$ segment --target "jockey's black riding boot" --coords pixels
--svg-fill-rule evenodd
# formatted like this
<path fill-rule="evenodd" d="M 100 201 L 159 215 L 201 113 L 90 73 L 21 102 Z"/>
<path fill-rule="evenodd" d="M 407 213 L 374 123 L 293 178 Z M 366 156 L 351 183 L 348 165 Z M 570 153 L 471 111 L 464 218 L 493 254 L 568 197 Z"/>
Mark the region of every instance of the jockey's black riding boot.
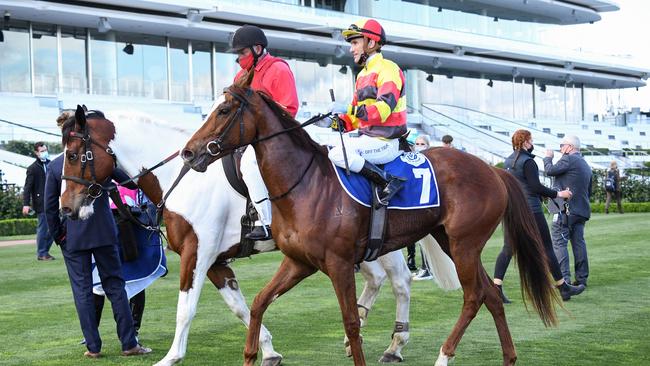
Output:
<path fill-rule="evenodd" d="M 262 241 L 271 240 L 272 238 L 271 230 L 270 226 L 266 225 L 262 226 L 255 226 L 251 232 L 247 233 L 245 236 L 245 238 L 256 241 Z"/>
<path fill-rule="evenodd" d="M 503 291 L 502 285 L 496 285 L 500 292 L 500 295 L 503 303 L 505 304 L 509 304 L 512 302 L 507 297 Z"/>
<path fill-rule="evenodd" d="M 406 179 L 399 177 L 393 176 L 379 168 L 375 165 L 367 161 L 366 161 L 359 173 L 373 182 L 378 185 L 378 197 L 380 204 L 387 206 L 390 200 L 403 186 Z"/>

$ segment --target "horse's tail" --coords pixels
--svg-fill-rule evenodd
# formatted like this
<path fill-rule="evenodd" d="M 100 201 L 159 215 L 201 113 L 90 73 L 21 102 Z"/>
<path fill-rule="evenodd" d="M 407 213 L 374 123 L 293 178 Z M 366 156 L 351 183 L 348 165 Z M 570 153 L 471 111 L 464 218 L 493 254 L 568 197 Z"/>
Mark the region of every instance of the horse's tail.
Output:
<path fill-rule="evenodd" d="M 461 286 L 456 270 L 456 267 L 451 259 L 442 249 L 435 239 L 431 235 L 427 235 L 420 242 L 424 254 L 428 263 L 430 272 L 438 286 L 444 290 L 454 290 L 460 288 Z"/>
<path fill-rule="evenodd" d="M 504 170 L 495 168 L 502 180 L 506 186 L 508 197 L 508 202 L 503 221 L 504 229 L 504 237 L 510 244 L 518 265 L 522 292 L 528 298 L 539 315 L 545 326 L 553 326 L 557 324 L 554 302 L 559 302 L 550 274 L 547 258 L 537 226 L 523 190 L 516 178 Z"/>

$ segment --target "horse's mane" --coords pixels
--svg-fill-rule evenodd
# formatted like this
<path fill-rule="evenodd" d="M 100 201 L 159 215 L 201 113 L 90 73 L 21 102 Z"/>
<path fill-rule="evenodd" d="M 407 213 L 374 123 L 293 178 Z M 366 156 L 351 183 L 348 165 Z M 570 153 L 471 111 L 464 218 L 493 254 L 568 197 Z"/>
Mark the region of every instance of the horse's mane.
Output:
<path fill-rule="evenodd" d="M 329 160 L 327 157 L 327 148 L 315 142 L 303 128 L 297 128 L 287 133 L 295 144 L 307 151 L 311 151 L 315 154 L 315 158 L 321 169 L 326 168 L 330 168 Z M 258 94 L 278 119 L 283 128 L 286 129 L 293 128 L 300 125 L 287 111 L 278 104 L 267 94 L 261 91 L 257 91 Z"/>
<path fill-rule="evenodd" d="M 185 134 L 191 134 L 194 129 L 185 127 L 183 125 L 173 124 L 168 121 L 161 119 L 139 111 L 121 110 L 116 110 L 107 112 L 109 121 L 114 123 L 122 121 L 134 122 L 151 125 L 157 127 L 163 127 Z"/>

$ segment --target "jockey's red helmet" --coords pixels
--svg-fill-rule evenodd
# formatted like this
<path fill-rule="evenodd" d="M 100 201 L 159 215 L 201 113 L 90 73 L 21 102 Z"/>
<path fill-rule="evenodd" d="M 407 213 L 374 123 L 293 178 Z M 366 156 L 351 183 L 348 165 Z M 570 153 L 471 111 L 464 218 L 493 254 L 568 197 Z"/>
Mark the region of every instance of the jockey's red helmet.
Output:
<path fill-rule="evenodd" d="M 386 37 L 385 32 L 383 28 L 380 23 L 373 19 L 369 19 L 367 20 L 361 20 L 355 23 L 350 25 L 347 29 L 342 31 L 342 34 L 346 41 L 349 42 L 353 39 L 363 37 L 374 40 L 381 45 L 386 44 Z"/>

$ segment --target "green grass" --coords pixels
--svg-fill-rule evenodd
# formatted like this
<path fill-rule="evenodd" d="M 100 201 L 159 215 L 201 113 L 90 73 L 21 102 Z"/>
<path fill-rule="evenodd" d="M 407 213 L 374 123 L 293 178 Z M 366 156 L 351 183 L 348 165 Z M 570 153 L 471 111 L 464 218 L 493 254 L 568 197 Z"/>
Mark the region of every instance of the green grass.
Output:
<path fill-rule="evenodd" d="M 567 311 L 559 310 L 560 327 L 545 329 L 536 315 L 525 310 L 519 295 L 516 267 L 511 267 L 506 277 L 505 290 L 514 303 L 506 307 L 508 320 L 518 353 L 520 365 L 650 365 L 650 242 L 650 214 L 594 215 L 586 226 L 591 272 L 588 291 L 565 304 Z M 179 256 L 169 253 L 170 274 L 148 289 L 141 341 L 154 349 L 153 354 L 139 358 L 125 358 L 119 355 L 120 348 L 109 306 L 106 307 L 100 330 L 103 336 L 105 357 L 97 361 L 85 360 L 82 356 L 85 348 L 77 344 L 81 336 L 66 272 L 58 248 L 51 250 L 58 260 L 51 262 L 36 262 L 32 245 L 0 248 L 0 365 L 71 365 L 80 363 L 102 365 L 151 365 L 165 355 L 173 339 L 177 296 Z M 323 365 L 352 365 L 352 361 L 345 357 L 342 345 L 343 333 L 338 305 L 328 279 L 321 274 L 316 274 L 276 301 L 267 311 L 264 323 L 273 334 L 275 349 L 284 355 L 286 366 Z M 186 365 L 241 365 L 245 328 L 230 312 L 211 285 L 206 284 L 190 334 Z M 462 302 L 461 291 L 443 292 L 430 281 L 413 282 L 411 309 L 411 341 L 404 350 L 405 365 L 432 365 L 442 344 L 456 321 Z M 501 351 L 493 321 L 484 306 L 468 329 L 457 350 L 456 365 L 501 365 Z M 374 364 L 390 341 L 394 318 L 395 304 L 390 288 L 384 288 L 370 315 L 369 324 L 364 330 L 364 350 L 369 364 Z M 237 261 L 232 265 L 250 304 L 254 295 L 270 278 L 279 264 L 280 252 Z M 484 251 L 483 260 L 489 273 L 493 272 L 494 262 L 501 245 L 501 233 L 496 233 Z"/>

